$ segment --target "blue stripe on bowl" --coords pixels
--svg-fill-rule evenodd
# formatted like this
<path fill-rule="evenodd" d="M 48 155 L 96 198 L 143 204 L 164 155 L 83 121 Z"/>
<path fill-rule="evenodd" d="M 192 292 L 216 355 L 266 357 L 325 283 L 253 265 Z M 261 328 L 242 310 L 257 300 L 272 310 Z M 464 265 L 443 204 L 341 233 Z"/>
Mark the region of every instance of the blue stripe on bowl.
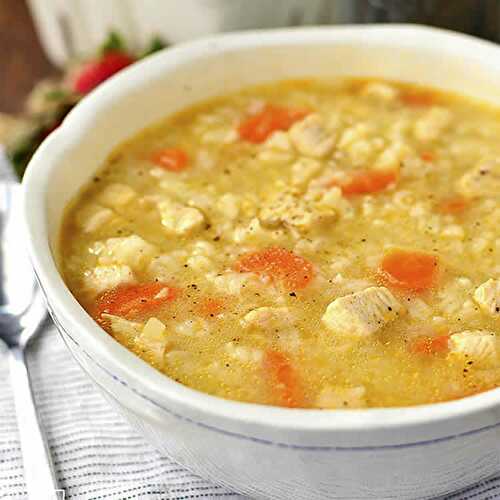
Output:
<path fill-rule="evenodd" d="M 228 436 L 270 446 L 307 451 L 317 451 L 326 452 L 330 451 L 341 452 L 353 452 L 358 451 L 362 452 L 380 450 L 400 449 L 426 446 L 465 437 L 492 430 L 500 426 L 500 422 L 495 423 L 465 432 L 439 438 L 407 443 L 389 445 L 373 446 L 346 447 L 340 446 L 308 446 L 284 443 L 259 438 L 221 429 L 217 427 L 197 421 L 185 416 L 179 414 L 161 405 L 133 387 L 110 371 L 93 358 L 90 354 L 85 351 L 60 323 L 49 306 L 49 312 L 63 339 L 66 343 L 65 334 L 89 360 L 108 376 L 112 378 L 133 393 L 163 411 L 176 418 L 194 425 Z M 108 390 L 100 384 L 97 384 L 104 390 L 108 393 Z M 61 332 L 65 332 L 63 336 Z"/>

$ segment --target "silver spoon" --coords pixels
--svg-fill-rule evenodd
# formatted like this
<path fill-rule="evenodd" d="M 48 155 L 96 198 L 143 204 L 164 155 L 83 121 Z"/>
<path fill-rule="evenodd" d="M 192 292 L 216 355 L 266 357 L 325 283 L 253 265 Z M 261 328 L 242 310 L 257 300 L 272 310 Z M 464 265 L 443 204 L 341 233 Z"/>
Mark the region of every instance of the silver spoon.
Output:
<path fill-rule="evenodd" d="M 47 316 L 47 312 L 43 296 L 37 284 L 25 246 L 22 219 L 22 193 L 20 184 L 10 183 L 0 183 L 0 338 L 9 348 L 10 377 L 15 403 L 26 484 L 29 499 L 55 499 L 57 486 L 48 447 L 40 426 L 31 388 L 30 380 L 26 363 L 25 352 L 30 342 L 36 335 Z"/>

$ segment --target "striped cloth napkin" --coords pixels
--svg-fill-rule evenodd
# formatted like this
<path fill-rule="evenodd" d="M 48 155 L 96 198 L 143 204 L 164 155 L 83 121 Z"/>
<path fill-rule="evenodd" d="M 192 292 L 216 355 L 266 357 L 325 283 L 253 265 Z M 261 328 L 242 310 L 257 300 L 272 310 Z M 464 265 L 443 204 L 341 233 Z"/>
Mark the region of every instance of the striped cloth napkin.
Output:
<path fill-rule="evenodd" d="M 162 456 L 149 445 L 108 404 L 73 359 L 51 322 L 47 321 L 43 331 L 30 347 L 28 357 L 29 368 L 33 383 L 33 387 L 42 425 L 46 433 L 60 487 L 65 491 L 66 499 L 77 500 L 191 499 L 244 498 L 194 475 L 168 458 Z M 22 500 L 26 498 L 22 461 L 15 413 L 8 373 L 8 366 L 5 346 L 0 343 L 0 499 Z M 482 500 L 500 498 L 500 476 L 470 487 L 461 492 L 442 497 L 451 500 Z M 0 149 L 0 181 L 10 175 Z"/>
<path fill-rule="evenodd" d="M 168 458 L 163 457 L 148 444 L 109 405 L 74 360 L 52 324 L 48 321 L 45 330 L 30 348 L 28 362 L 40 419 L 46 433 L 60 488 L 64 489 L 67 499 L 83 500 L 168 499 L 242 498 L 194 475 Z M 21 454 L 5 349 L 3 344 L 0 348 L 0 499 L 21 500 L 26 498 Z"/>

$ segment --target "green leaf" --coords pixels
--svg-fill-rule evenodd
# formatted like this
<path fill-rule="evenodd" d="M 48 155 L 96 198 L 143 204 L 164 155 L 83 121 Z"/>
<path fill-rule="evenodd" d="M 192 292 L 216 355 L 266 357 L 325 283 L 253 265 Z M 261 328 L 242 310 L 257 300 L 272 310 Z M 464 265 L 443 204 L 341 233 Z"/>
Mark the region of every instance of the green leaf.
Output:
<path fill-rule="evenodd" d="M 54 89 L 49 91 L 45 94 L 45 98 L 50 101 L 56 101 L 65 99 L 68 95 L 68 92 L 62 89 Z"/>
<path fill-rule="evenodd" d="M 152 54 L 166 47 L 168 45 L 158 36 L 154 36 L 146 47 L 142 54 L 139 56 L 142 58 Z"/>
<path fill-rule="evenodd" d="M 111 31 L 108 36 L 108 37 L 102 45 L 101 48 L 101 53 L 104 54 L 109 53 L 107 52 L 125 51 L 126 45 L 121 35 L 117 32 Z"/>
<path fill-rule="evenodd" d="M 22 179 L 23 175 L 30 160 L 40 143 L 39 134 L 34 134 L 34 136 L 24 138 L 6 150 L 7 155 L 12 163 L 15 171 L 19 178 Z"/>
<path fill-rule="evenodd" d="M 35 116 L 33 116 L 29 125 L 24 131 L 20 132 L 17 138 L 6 144 L 6 152 L 19 178 L 22 179 L 27 166 L 32 156 L 51 130 L 58 125 L 73 107 L 76 103 L 65 103 L 59 106 L 57 110 Z"/>

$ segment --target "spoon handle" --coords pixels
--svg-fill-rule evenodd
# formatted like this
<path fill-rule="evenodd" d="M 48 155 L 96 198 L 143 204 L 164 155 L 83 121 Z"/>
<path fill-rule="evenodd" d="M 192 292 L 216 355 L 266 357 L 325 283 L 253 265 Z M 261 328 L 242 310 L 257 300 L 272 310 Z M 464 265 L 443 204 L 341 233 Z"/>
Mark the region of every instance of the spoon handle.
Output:
<path fill-rule="evenodd" d="M 14 397 L 16 411 L 27 493 L 30 500 L 57 500 L 57 484 L 48 447 L 40 426 L 31 388 L 31 385 L 23 349 L 18 347 L 11 347 L 9 351 L 10 371 L 11 384 Z"/>

